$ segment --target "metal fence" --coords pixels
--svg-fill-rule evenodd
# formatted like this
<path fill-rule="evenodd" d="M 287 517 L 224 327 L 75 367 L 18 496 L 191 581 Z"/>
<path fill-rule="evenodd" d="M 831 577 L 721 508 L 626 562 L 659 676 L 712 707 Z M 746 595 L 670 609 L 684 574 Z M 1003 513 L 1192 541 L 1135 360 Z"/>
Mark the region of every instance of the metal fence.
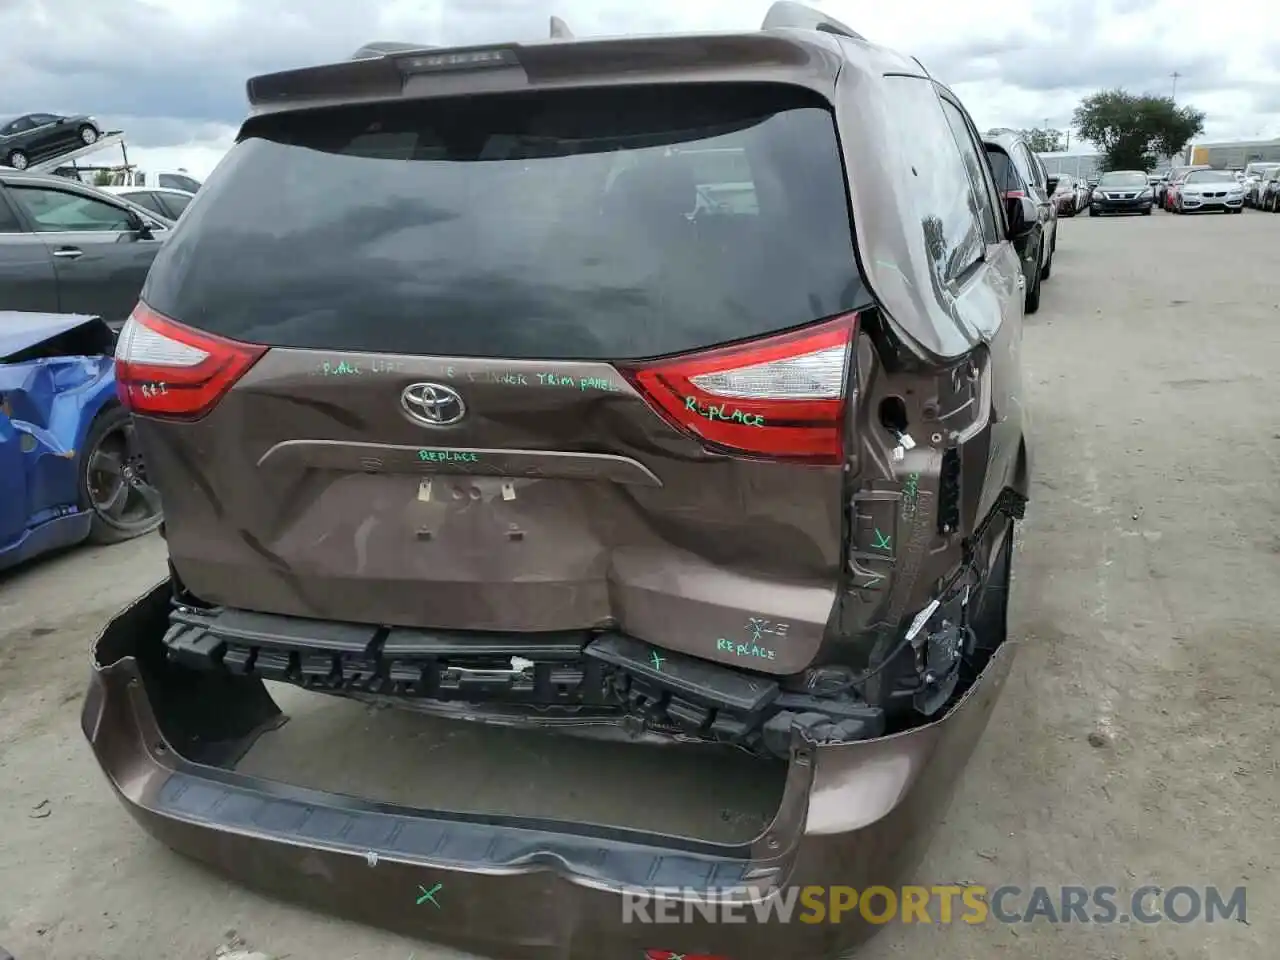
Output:
<path fill-rule="evenodd" d="M 1171 165 L 1206 164 L 1219 169 L 1239 169 L 1251 162 L 1280 162 L 1280 140 L 1275 141 L 1204 144 L 1189 146 L 1181 155 L 1157 164 L 1153 172 L 1159 173 L 1167 171 Z M 1040 153 L 1039 157 L 1050 175 L 1068 175 L 1081 180 L 1098 175 L 1101 158 L 1099 154 Z"/>
<path fill-rule="evenodd" d="M 1039 153 L 1039 157 L 1043 163 L 1047 173 L 1051 175 L 1068 175 L 1076 179 L 1085 179 L 1097 175 L 1101 158 L 1098 154 L 1072 155 L 1048 153 Z"/>
<path fill-rule="evenodd" d="M 1063 154 L 1042 153 L 1038 155 L 1044 164 L 1048 173 L 1059 175 L 1065 174 L 1081 180 L 1099 176 L 1102 157 L 1098 154 L 1067 155 Z M 1185 162 L 1181 156 L 1158 162 L 1151 172 L 1159 174 L 1167 172 L 1171 166 L 1181 164 Z"/>

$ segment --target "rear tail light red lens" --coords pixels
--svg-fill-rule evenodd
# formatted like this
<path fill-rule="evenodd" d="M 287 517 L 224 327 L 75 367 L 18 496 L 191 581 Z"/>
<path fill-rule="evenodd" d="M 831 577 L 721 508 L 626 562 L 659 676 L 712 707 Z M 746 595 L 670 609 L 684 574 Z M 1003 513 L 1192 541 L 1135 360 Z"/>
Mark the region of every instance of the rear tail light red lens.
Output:
<path fill-rule="evenodd" d="M 1021 198 L 1027 195 L 1021 190 L 1010 190 L 1004 192 L 1003 196 L 1005 199 L 1016 198 Z"/>
<path fill-rule="evenodd" d="M 708 448 L 743 457 L 835 464 L 842 462 L 851 347 L 857 324 L 857 314 L 848 314 L 804 329 L 761 340 L 648 363 L 618 367 L 660 415 L 679 430 L 697 437 Z"/>
<path fill-rule="evenodd" d="M 123 406 L 135 414 L 172 419 L 194 420 L 208 413 L 228 389 L 247 372 L 266 351 L 265 347 L 237 342 L 189 328 L 139 303 L 122 329 L 118 339 L 115 357 L 117 392 Z"/>

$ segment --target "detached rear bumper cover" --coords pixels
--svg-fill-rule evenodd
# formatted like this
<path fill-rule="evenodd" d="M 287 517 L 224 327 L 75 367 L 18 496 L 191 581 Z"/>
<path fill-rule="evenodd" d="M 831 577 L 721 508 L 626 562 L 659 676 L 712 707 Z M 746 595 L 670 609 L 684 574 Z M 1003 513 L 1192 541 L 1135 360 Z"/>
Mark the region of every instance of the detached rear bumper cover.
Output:
<path fill-rule="evenodd" d="M 985 726 L 1016 649 L 1012 640 L 1002 645 L 964 698 L 940 721 L 903 734 L 850 744 L 794 746 L 780 811 L 766 832 L 749 844 L 730 846 L 621 829 L 554 821 L 414 809 L 294 787 L 228 770 L 258 736 L 284 719 L 259 680 L 193 671 L 167 663 L 162 642 L 171 588 L 166 580 L 113 619 L 95 644 L 93 673 L 81 724 L 109 780 L 137 822 L 167 845 L 264 891 L 332 913 L 455 947 L 511 958 L 641 957 L 646 949 L 717 953 L 739 960 L 802 956 L 813 959 L 842 952 L 877 930 L 848 914 L 839 924 L 758 924 L 748 906 L 745 924 L 624 924 L 626 888 L 717 889 L 808 885 L 893 886 L 907 881 L 948 804 L 954 783 Z M 437 888 L 435 901 L 421 896 Z"/>

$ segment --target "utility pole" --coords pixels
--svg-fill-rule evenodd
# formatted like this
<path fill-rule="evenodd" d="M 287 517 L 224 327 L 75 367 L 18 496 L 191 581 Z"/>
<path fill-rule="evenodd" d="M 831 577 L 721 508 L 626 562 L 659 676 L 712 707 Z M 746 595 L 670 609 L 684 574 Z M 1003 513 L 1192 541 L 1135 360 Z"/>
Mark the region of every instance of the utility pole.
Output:
<path fill-rule="evenodd" d="M 1176 70 L 1171 73 L 1172 83 L 1172 91 L 1171 98 L 1176 102 L 1176 91 L 1178 79 L 1183 75 Z"/>

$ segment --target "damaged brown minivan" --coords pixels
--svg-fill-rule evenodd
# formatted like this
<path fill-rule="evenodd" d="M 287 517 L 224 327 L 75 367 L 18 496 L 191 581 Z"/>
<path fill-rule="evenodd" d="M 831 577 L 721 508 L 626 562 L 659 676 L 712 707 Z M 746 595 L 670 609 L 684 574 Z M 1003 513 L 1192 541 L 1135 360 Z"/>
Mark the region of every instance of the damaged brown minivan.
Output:
<path fill-rule="evenodd" d="M 112 621 L 99 641 L 84 724 L 108 775 L 142 823 L 176 848 L 321 907 L 482 952 L 525 957 L 627 956 L 654 947 L 652 930 L 624 926 L 616 902 L 629 888 L 739 889 L 758 899 L 790 884 L 893 884 L 921 853 L 1007 673 L 1006 616 L 1013 538 L 1029 486 L 1020 362 L 1024 282 L 1013 242 L 1036 223 L 1029 200 L 1000 198 L 976 128 L 958 100 L 918 64 L 799 4 L 777 3 L 758 33 L 589 40 L 569 38 L 451 50 L 385 43 L 345 62 L 251 79 L 252 116 L 159 255 L 117 349 L 118 379 L 165 507 L 170 578 Z M 280 715 L 262 680 L 449 715 L 642 741 L 718 742 L 790 764 L 776 819 L 755 841 L 735 846 L 598 825 L 393 807 L 236 774 L 234 760 Z M 662 948 L 745 957 L 826 956 L 866 934 L 860 929 L 755 925 L 669 927 Z M 454 895 L 512 904 L 502 924 L 416 908 L 405 895 L 428 868 Z"/>

